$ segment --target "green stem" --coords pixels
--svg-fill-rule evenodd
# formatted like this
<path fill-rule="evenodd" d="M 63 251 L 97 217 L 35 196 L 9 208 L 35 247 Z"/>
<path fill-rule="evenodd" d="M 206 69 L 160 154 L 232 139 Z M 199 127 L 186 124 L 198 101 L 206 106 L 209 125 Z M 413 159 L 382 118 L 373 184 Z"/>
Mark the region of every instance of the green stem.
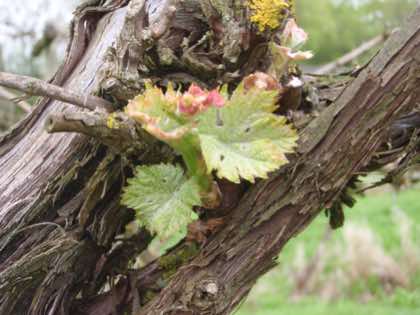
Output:
<path fill-rule="evenodd" d="M 221 195 L 218 187 L 215 183 L 212 174 L 208 172 L 204 158 L 200 149 L 193 136 L 189 135 L 184 138 L 179 142 L 170 144 L 176 151 L 182 155 L 184 161 L 188 171 L 188 175 L 195 178 L 201 189 L 201 197 L 204 207 L 211 209 L 216 208 L 220 205 Z"/>
<path fill-rule="evenodd" d="M 189 176 L 196 177 L 201 188 L 205 191 L 210 191 L 212 188 L 213 180 L 213 176 L 207 172 L 207 168 L 205 163 L 204 158 L 199 147 L 195 142 L 193 136 L 187 136 L 182 139 L 181 143 L 174 144 L 172 145 L 176 151 L 180 153 L 183 158 L 187 168 Z"/>

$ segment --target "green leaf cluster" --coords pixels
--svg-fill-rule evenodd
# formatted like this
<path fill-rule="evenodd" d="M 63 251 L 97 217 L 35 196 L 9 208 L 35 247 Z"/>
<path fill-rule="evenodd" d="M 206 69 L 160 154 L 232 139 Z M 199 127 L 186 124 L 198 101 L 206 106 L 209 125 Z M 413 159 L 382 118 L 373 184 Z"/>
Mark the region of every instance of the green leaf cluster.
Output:
<path fill-rule="evenodd" d="M 194 206 L 207 206 L 202 202 L 214 197 L 214 175 L 238 184 L 242 179 L 253 182 L 258 178 L 267 178 L 269 173 L 276 170 L 288 162 L 285 154 L 292 153 L 298 138 L 295 130 L 287 123 L 286 118 L 275 114 L 278 92 L 262 90 L 256 88 L 246 89 L 241 83 L 229 99 L 226 90 L 220 92 L 227 100 L 223 107 L 210 107 L 192 116 L 181 115 L 176 107 L 176 99 L 183 95 L 170 89 L 165 95 L 159 88 L 149 86 L 143 94 L 137 97 L 129 104 L 127 112 L 135 118 L 140 117 L 139 121 L 145 130 L 171 146 L 183 157 L 187 172 L 185 174 L 182 167 L 164 164 L 138 167 L 135 176 L 129 180 L 123 195 L 122 203 L 127 206 L 136 210 L 138 221 L 148 229 L 162 238 L 166 238 L 192 221 L 196 215 L 192 210 Z"/>

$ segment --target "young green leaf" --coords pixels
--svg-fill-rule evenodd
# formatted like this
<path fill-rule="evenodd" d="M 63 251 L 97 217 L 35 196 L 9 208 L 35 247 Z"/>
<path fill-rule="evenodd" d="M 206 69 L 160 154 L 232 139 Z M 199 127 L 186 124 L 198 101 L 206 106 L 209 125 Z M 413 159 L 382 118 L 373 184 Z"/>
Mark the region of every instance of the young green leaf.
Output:
<path fill-rule="evenodd" d="M 194 177 L 188 179 L 180 166 L 169 165 L 164 164 L 149 166 L 139 166 L 136 171 L 136 176 L 128 180 L 128 185 L 125 189 L 122 198 L 122 203 L 127 206 L 136 210 L 136 216 L 139 222 L 152 232 L 157 234 L 161 239 L 165 239 L 172 235 L 195 219 L 196 215 L 192 210 L 193 206 L 197 206 L 201 205 L 200 196 L 200 189 Z"/>
<path fill-rule="evenodd" d="M 172 141 L 176 141 L 182 138 L 189 130 L 188 120 L 176 114 L 179 95 L 170 86 L 165 94 L 158 87 L 147 84 L 144 93 L 137 96 L 129 102 L 125 110 L 127 114 L 141 124 L 145 130 L 157 138 L 165 142 Z"/>
<path fill-rule="evenodd" d="M 293 152 L 297 139 L 297 135 L 294 129 L 286 123 L 286 118 L 273 114 L 276 107 L 277 92 L 273 91 L 268 91 L 257 89 L 245 90 L 241 83 L 225 106 L 219 109 L 212 108 L 200 115 L 197 129 L 205 161 L 209 171 L 216 170 L 217 176 L 237 183 L 243 178 L 253 183 L 256 177 L 266 178 L 268 173 L 277 169 L 288 162 L 285 153 Z"/>

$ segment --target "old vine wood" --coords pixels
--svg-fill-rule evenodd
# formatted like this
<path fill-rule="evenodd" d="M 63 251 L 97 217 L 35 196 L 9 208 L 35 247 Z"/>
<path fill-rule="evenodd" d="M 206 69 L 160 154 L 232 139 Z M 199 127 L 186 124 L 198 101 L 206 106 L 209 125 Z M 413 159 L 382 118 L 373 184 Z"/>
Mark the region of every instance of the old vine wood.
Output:
<path fill-rule="evenodd" d="M 145 229 L 124 240 L 115 239 L 133 218 L 133 211 L 120 205 L 121 190 L 135 165 L 162 162 L 176 163 L 177 159 L 172 150 L 153 139 L 119 112 L 115 117 L 123 127 L 112 134 L 107 126 L 107 112 L 91 104 L 85 108 L 44 97 L 25 118 L 0 140 L 0 314 L 139 314 L 230 314 L 246 296 L 259 277 L 276 265 L 276 258 L 285 244 L 307 226 L 322 209 L 338 207 L 349 183 L 362 171 L 369 171 L 392 161 L 400 161 L 394 172 L 402 171 L 420 153 L 418 139 L 420 91 L 420 8 L 397 32 L 392 34 L 379 54 L 353 78 L 330 91 L 341 91 L 318 108 L 315 103 L 304 113 L 307 117 L 306 123 L 298 126 L 300 137 L 298 152 L 290 156 L 290 163 L 264 180 L 253 185 L 220 183 L 223 194 L 228 197 L 214 215 L 223 218 L 224 224 L 199 246 L 186 239 L 161 257 L 139 270 L 131 270 L 131 261 L 148 247 L 152 237 Z M 209 89 L 223 83 L 235 86 L 245 75 L 269 69 L 271 60 L 267 47 L 269 38 L 250 24 L 246 1 L 192 0 L 115 0 L 111 1 L 91 0 L 76 9 L 71 27 L 71 37 L 64 62 L 49 83 L 113 106 L 118 111 L 134 96 L 142 92 L 146 79 L 164 88 L 170 81 L 184 87 L 195 82 Z M 377 153 L 387 151 L 386 160 L 377 158 Z M 300 95 L 291 94 L 290 99 L 304 102 Z"/>

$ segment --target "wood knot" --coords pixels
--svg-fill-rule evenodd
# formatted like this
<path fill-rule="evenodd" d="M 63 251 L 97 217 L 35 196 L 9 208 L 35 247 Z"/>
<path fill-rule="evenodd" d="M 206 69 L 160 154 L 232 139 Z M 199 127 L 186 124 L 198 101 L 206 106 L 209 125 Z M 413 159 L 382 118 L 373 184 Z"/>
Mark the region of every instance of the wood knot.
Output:
<path fill-rule="evenodd" d="M 202 311 L 208 310 L 214 308 L 219 301 L 219 297 L 223 294 L 224 289 L 220 282 L 216 279 L 205 279 L 207 280 L 202 280 L 198 282 L 195 286 L 192 301 L 195 307 L 196 307 Z"/>

